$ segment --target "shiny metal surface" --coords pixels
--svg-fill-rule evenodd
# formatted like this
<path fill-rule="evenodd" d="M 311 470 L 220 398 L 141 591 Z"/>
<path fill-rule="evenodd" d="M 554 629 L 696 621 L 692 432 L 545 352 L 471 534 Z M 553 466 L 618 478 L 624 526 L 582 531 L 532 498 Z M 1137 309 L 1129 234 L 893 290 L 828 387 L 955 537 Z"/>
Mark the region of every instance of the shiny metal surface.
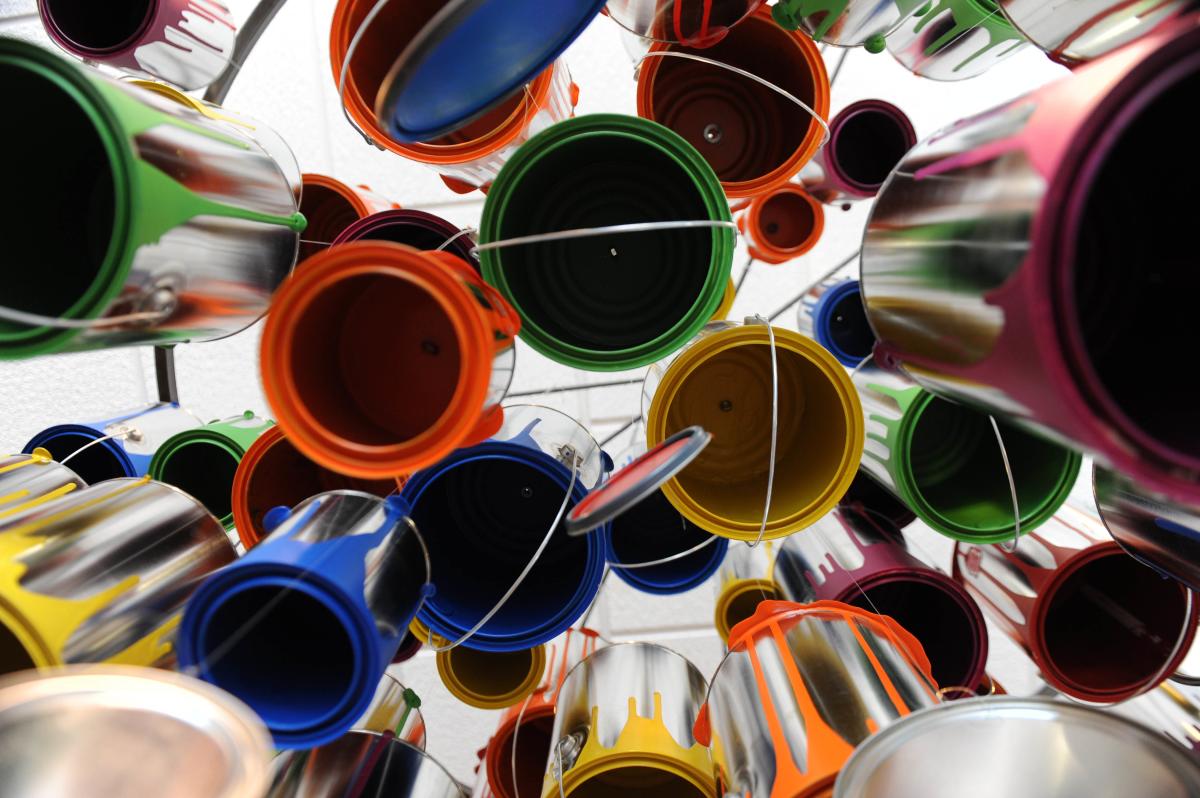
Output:
<path fill-rule="evenodd" d="M 575 627 L 546 645 L 546 665 L 542 682 L 528 699 L 504 711 L 494 734 L 488 742 L 480 769 L 483 776 L 478 782 L 488 785 L 484 794 L 498 798 L 536 798 L 540 791 L 550 752 L 540 748 L 549 720 L 553 718 L 560 691 L 567 676 L 577 665 L 597 650 L 604 642 L 595 630 L 585 627 Z M 473 798 L 480 798 L 478 783 Z"/>
<path fill-rule="evenodd" d="M 182 605 L 205 577 L 235 559 L 235 549 L 220 523 L 192 497 L 170 486 L 148 480 L 124 478 L 106 481 L 4 519 L 0 526 L 0 619 L 24 644 L 27 655 L 40 666 L 113 660 L 148 666 L 171 656 L 171 639 Z"/>
<path fill-rule="evenodd" d="M 898 531 L 887 530 L 877 524 L 876 520 L 845 509 L 837 509 L 803 532 L 788 537 L 781 546 L 775 562 L 773 576 L 785 600 L 803 604 L 822 599 L 849 601 L 855 598 L 860 591 L 857 580 L 849 576 L 855 572 L 870 573 L 875 567 L 892 567 L 903 562 L 908 568 L 934 570 L 907 552 Z M 876 555 L 884 559 L 879 562 L 868 562 L 877 559 Z"/>
<path fill-rule="evenodd" d="M 314 749 L 286 751 L 277 757 L 272 766 L 272 783 L 264 798 L 329 798 L 333 796 L 393 796 L 397 798 L 467 798 L 467 790 L 430 756 L 406 742 L 372 732 L 352 731 L 331 743 Z"/>
<path fill-rule="evenodd" d="M 1113 538 L 1132 556 L 1157 570 L 1182 582 L 1193 590 L 1200 590 L 1200 508 L 1182 503 L 1173 502 L 1139 485 L 1124 475 L 1097 465 L 1093 471 L 1093 486 L 1097 509 L 1104 524 Z"/>
<path fill-rule="evenodd" d="M 702 3 L 695 3 L 690 0 L 608 0 L 605 10 L 607 16 L 624 30 L 644 40 L 688 44 L 698 47 L 708 47 L 723 39 L 730 29 L 758 7 L 764 0 L 706 0 Z"/>
<path fill-rule="evenodd" d="M 127 798 L 142 796 L 160 798 L 260 798 L 266 788 L 272 751 L 270 740 L 260 721 L 248 708 L 224 692 L 180 674 L 141 668 L 75 666 L 49 674 L 23 673 L 0 681 L 0 794 L 28 798 Z"/>
<path fill-rule="evenodd" d="M 629 705 L 633 702 L 639 715 L 649 718 L 661 696 L 662 724 L 675 742 L 685 749 L 695 745 L 692 728 L 704 699 L 707 683 L 695 665 L 677 653 L 663 646 L 641 642 L 617 644 L 600 648 L 573 669 L 564 682 L 558 698 L 552 745 L 571 735 L 580 735 L 579 744 L 592 737 L 603 748 L 614 748 L 634 709 Z M 574 761 L 570 756 L 563 756 L 563 767 L 568 772 Z"/>
<path fill-rule="evenodd" d="M 516 442 L 538 449 L 570 470 L 579 469 L 578 483 L 589 490 L 597 486 L 611 464 L 606 467 L 600 445 L 578 421 L 557 410 L 540 405 L 519 404 L 504 406 L 504 423 L 492 440 Z"/>
<path fill-rule="evenodd" d="M 1094 59 L 1137 39 L 1166 22 L 1200 10 L 1200 3 L 1195 0 L 1141 0 L 1132 3 L 1121 0 L 1068 0 L 1052 4 L 1037 0 L 997 0 L 1003 13 L 1034 45 L 1047 52 L 1054 60 L 1070 65 Z"/>
<path fill-rule="evenodd" d="M 110 345 L 115 337 L 125 344 L 164 339 L 202 341 L 225 337 L 251 325 L 263 315 L 274 291 L 292 269 L 298 250 L 300 233 L 284 224 L 241 214 L 200 214 L 166 232 L 157 241 L 141 246 L 135 255 L 124 288 L 105 315 L 160 311 L 165 317 L 147 330 L 144 320 L 84 331 L 71 343 L 74 350 Z M 133 142 L 137 156 L 194 194 L 219 206 L 281 218 L 289 217 L 298 211 L 298 169 L 290 152 L 288 162 L 279 162 L 254 138 L 259 125 L 224 115 L 221 109 L 212 108 L 202 113 L 193 106 L 125 81 L 113 82 L 142 102 L 185 123 L 189 126 L 158 125 L 137 135 Z"/>
<path fill-rule="evenodd" d="M 7 518 L 20 512 L 32 503 L 86 487 L 86 483 L 77 476 L 71 469 L 52 460 L 43 451 L 33 454 L 22 454 L 0 457 L 0 525 Z"/>
<path fill-rule="evenodd" d="M 606 644 L 596 630 L 581 626 L 571 628 L 562 636 L 547 644 L 546 666 L 543 675 L 543 679 L 536 692 L 544 694 L 545 700 L 552 704 L 557 702 L 558 696 L 569 673 L 581 662 L 589 657 Z"/>
<path fill-rule="evenodd" d="M 936 703 L 936 689 L 919 646 L 911 637 L 893 632 L 884 618 L 831 602 L 805 606 L 780 602 L 760 607 L 751 626 L 731 639 L 730 651 L 715 673 L 707 704 L 714 760 L 727 794 L 757 798 L 782 795 L 804 797 L 822 795 L 851 751 L 875 731 L 896 721 L 901 716 Z"/>
<path fill-rule="evenodd" d="M 918 143 L 898 165 L 876 199 L 864 240 L 860 281 L 868 316 L 878 338 L 905 352 L 962 366 L 979 362 L 990 353 L 1005 325 L 1004 308 L 986 300 L 1022 266 L 1030 248 L 1029 233 L 1047 186 L 1023 151 L 1015 150 L 981 162 L 969 159 L 927 178 L 922 171 L 960 154 L 1004 140 L 1021 129 L 1034 107 L 1019 103 L 944 131 Z M 959 393 L 987 390 L 982 386 L 950 385 L 931 375 L 914 371 L 909 375 L 931 389 Z M 989 403 L 1011 413 L 1022 410 L 1003 397 L 987 394 Z"/>
<path fill-rule="evenodd" d="M 855 372 L 852 379 L 858 392 L 866 423 L 866 433 L 863 456 L 859 467 L 861 472 L 866 474 L 903 502 L 902 493 L 893 474 L 893 467 L 896 462 L 896 455 L 889 446 L 890 430 L 898 427 L 905 414 L 904 410 L 896 400 L 895 396 L 918 390 L 912 381 L 901 375 L 868 364 Z"/>
<path fill-rule="evenodd" d="M 751 546 L 741 542 L 731 545 L 725 559 L 718 570 L 716 582 L 719 591 L 733 582 L 743 580 L 771 580 L 778 542 L 766 541 L 758 546 Z"/>
<path fill-rule="evenodd" d="M 619 643 L 598 650 L 570 671 L 560 693 L 549 748 L 549 765 L 539 798 L 562 796 L 617 796 L 627 790 L 638 796 L 657 795 L 700 798 L 714 794 L 712 761 L 707 749 L 696 741 L 693 732 L 708 684 L 695 666 L 678 654 L 657 644 Z"/>
<path fill-rule="evenodd" d="M 901 21 L 886 37 L 887 48 L 898 61 L 916 75 L 940 81 L 950 81 L 966 79 L 983 73 L 1027 44 L 1026 39 L 1012 26 L 992 0 L 939 0 L 935 4 L 922 6 L 917 12 Z"/>
<path fill-rule="evenodd" d="M 1200 770 L 1185 753 L 1163 737 L 1132 722 L 1091 708 L 1053 700 L 999 696 L 954 702 L 911 715 L 872 737 L 853 756 L 836 784 L 835 798 L 992 798 L 1072 796 L 1145 796 L 1149 798 L 1188 798 L 1200 794 Z"/>
<path fill-rule="evenodd" d="M 1195 687 L 1179 685 L 1165 682 L 1152 691 L 1112 707 L 1109 711 L 1139 723 L 1164 735 L 1190 754 L 1200 766 L 1200 695 Z"/>
<path fill-rule="evenodd" d="M 406 687 L 390 674 L 385 673 L 378 686 L 369 708 L 353 726 L 353 730 L 377 732 L 381 734 L 387 732 L 423 751 L 426 749 L 426 728 L 420 708 L 420 699 L 415 692 Z"/>

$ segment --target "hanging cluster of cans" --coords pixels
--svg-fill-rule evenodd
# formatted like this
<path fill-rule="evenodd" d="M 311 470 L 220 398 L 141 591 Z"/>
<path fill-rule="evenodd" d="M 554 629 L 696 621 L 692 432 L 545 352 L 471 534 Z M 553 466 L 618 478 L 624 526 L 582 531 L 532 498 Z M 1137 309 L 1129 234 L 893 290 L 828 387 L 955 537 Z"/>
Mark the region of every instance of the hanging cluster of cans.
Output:
<path fill-rule="evenodd" d="M 262 325 L 259 370 L 268 407 L 206 422 L 178 403 L 168 350 L 159 349 L 165 401 L 95 421 L 54 423 L 0 463 L 0 674 L 0 794 L 70 796 L 508 798 L 892 798 L 959 796 L 1200 796 L 1200 699 L 1180 672 L 1200 619 L 1200 433 L 1183 364 L 1198 265 L 1189 225 L 1200 161 L 1184 111 L 1200 94 L 1200 5 L 1194 0 L 938 0 L 338 0 L 331 24 L 329 78 L 363 143 L 430 166 L 453 192 L 487 194 L 476 230 L 302 169 L 277 133 L 221 103 L 280 0 L 263 0 L 241 30 L 217 0 L 37 0 L 46 34 L 82 64 L 21 40 L 0 37 L 0 79 L 11 108 L 37 109 L 40 135 L 2 125 L 0 155 L 23 203 L 5 210 L 0 358 L 14 360 L 119 346 L 203 343 Z M 854 102 L 833 116 L 823 45 L 886 50 L 915 75 L 942 81 L 976 77 L 1025 47 L 1072 68 L 1060 81 L 921 139 L 903 110 L 881 98 Z M 507 403 L 519 339 L 552 361 L 589 372 L 645 369 L 635 447 L 612 454 L 577 420 L 547 407 Z M 728 652 L 711 675 L 662 644 L 612 641 L 585 624 L 608 572 L 651 598 L 716 583 L 712 618 Z M 794 326 L 760 316 L 728 322 L 739 237 L 752 259 L 780 266 L 813 250 L 832 208 L 872 201 L 861 250 L 802 293 Z M 386 671 L 426 648 L 450 694 L 473 707 L 505 710 L 468 786 L 427 755 L 420 699 Z M 560 54 L 589 24 L 618 25 L 637 61 L 637 114 L 574 115 L 580 92 Z M 988 672 L 987 620 L 1026 652 L 1047 686 L 1042 696 L 1010 697 Z M 914 523 L 953 539 L 952 567 L 943 573 L 904 537 Z"/>

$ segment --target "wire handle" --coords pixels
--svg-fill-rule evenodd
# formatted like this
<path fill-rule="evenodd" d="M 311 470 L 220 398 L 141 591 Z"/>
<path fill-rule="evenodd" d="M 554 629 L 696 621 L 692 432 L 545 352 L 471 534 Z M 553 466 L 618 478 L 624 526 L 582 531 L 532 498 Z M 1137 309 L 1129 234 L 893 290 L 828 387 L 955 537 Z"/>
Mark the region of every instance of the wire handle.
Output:
<path fill-rule="evenodd" d="M 1015 481 L 1007 451 L 997 421 L 990 413 L 988 417 L 1000 449 L 1012 501 L 1014 516 L 1014 535 L 1011 542 L 1005 542 L 1000 544 L 1002 550 L 1011 553 L 1016 551 L 1021 532 L 1021 522 L 1017 491 L 1015 487 Z"/>
<path fill-rule="evenodd" d="M 477 229 L 470 227 L 465 227 L 448 238 L 436 248 L 436 251 L 443 251 L 456 240 L 466 235 L 471 235 L 477 233 Z"/>
<path fill-rule="evenodd" d="M 772 378 L 771 427 L 770 456 L 767 485 L 762 519 L 758 535 L 753 544 L 747 544 L 752 548 L 757 547 L 763 540 L 769 516 L 772 498 L 776 463 L 778 428 L 778 400 L 779 396 L 778 377 L 777 350 L 773 328 L 770 322 L 759 313 L 751 318 L 756 322 L 765 325 L 767 330 L 770 346 Z"/>
<path fill-rule="evenodd" d="M 715 535 L 710 535 L 708 539 L 684 551 L 655 560 L 636 563 L 623 563 L 609 560 L 609 567 L 616 569 L 637 569 L 650 567 L 668 563 L 688 556 L 705 548 L 720 538 Z"/>
<path fill-rule="evenodd" d="M 516 237 L 478 244 L 470 249 L 473 255 L 488 251 L 522 245 L 592 237 L 605 234 L 616 234 L 650 232 L 678 229 L 713 228 L 730 229 L 735 236 L 739 234 L 736 223 L 729 220 L 679 220 L 675 221 L 642 222 L 612 225 L 589 228 L 578 228 Z"/>
<path fill-rule="evenodd" d="M 823 129 L 824 134 L 818 148 L 822 148 L 829 141 L 831 134 L 828 122 L 809 105 L 781 87 L 755 74 L 732 65 L 709 58 L 693 54 L 667 50 L 646 52 L 634 65 L 635 74 L 647 58 L 656 57 L 674 57 L 703 63 L 725 69 L 755 82 L 777 93 L 797 105 L 810 115 Z"/>
<path fill-rule="evenodd" d="M 132 427 L 123 427 L 117 432 L 100 437 L 88 442 L 68 455 L 60 461 L 60 465 L 67 465 L 67 462 L 91 447 L 102 443 L 109 440 L 121 440 L 132 437 L 136 440 L 141 435 L 140 431 Z"/>
<path fill-rule="evenodd" d="M 32 313 L 8 307 L 0 306 L 0 319 L 30 326 L 38 326 L 65 329 L 77 329 L 81 330 L 94 329 L 136 322 L 151 322 L 163 320 L 171 315 L 174 309 L 174 301 L 168 307 L 155 311 L 149 311 L 92 319 L 69 319 Z"/>

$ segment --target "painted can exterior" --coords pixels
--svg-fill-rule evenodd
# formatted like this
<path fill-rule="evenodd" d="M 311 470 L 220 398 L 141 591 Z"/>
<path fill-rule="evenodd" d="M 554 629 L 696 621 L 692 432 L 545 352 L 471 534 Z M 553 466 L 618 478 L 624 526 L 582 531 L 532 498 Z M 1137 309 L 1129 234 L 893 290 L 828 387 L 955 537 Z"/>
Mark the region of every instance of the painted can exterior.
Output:
<path fill-rule="evenodd" d="M 1195 635 L 1200 608 L 1188 604 L 1185 588 L 1127 556 L 1107 533 L 1092 507 L 1082 497 L 1065 505 L 1052 520 L 1021 539 L 1014 553 L 995 545 L 956 544 L 953 562 L 954 576 L 966 587 L 993 623 L 1023 648 L 1040 670 L 1042 677 L 1057 690 L 1080 700 L 1095 703 L 1117 703 L 1154 688 L 1180 666 Z"/>
<path fill-rule="evenodd" d="M 1078 315 L 1065 284 L 1072 282 L 1075 243 L 1091 183 L 1087 178 L 1107 155 L 1101 140 L 1118 132 L 1186 70 L 1194 67 L 1200 26 L 1193 20 L 1163 29 L 1074 71 L 1069 77 L 932 136 L 913 148 L 879 194 L 864 239 L 861 280 L 868 315 L 880 341 L 879 362 L 896 365 L 927 389 L 988 410 L 1095 457 L 1098 462 L 1185 503 L 1200 499 L 1200 460 L 1129 421 L 1091 368 Z M 1095 294 L 1108 297 L 1120 287 L 1101 284 Z M 949 258 L 946 240 L 957 240 Z"/>
<path fill-rule="evenodd" d="M 189 601 L 179 631 L 179 663 L 202 679 L 235 694 L 260 715 L 280 748 L 309 748 L 329 743 L 348 731 L 367 710 L 423 596 L 428 574 L 424 547 L 407 514 L 409 508 L 400 498 L 384 499 L 352 491 L 332 491 L 314 496 L 287 512 L 269 537 L 229 567 L 208 578 Z M 271 640 L 269 651 L 257 644 L 255 636 Z M 339 673 L 337 679 L 317 678 L 315 674 Z"/>
<path fill-rule="evenodd" d="M 158 78 L 188 91 L 204 88 L 226 69 L 232 60 L 237 28 L 229 8 L 216 0 L 151 0 L 141 3 L 115 2 L 107 5 L 107 14 L 89 0 L 38 0 L 38 8 L 45 31 L 58 46 L 72 55 L 119 69 L 131 74 Z M 98 41 L 93 33 L 106 15 L 111 20 L 126 11 L 123 6 L 145 6 L 145 16 L 139 21 L 128 20 L 123 36 Z"/>
<path fill-rule="evenodd" d="M 79 329 L 0 321 L 0 359 L 15 359 L 62 351 L 77 351 L 119 346 L 214 340 L 243 330 L 264 315 L 272 294 L 293 266 L 304 221 L 298 210 L 299 171 L 291 154 L 278 151 L 278 137 L 269 129 L 193 99 L 160 83 L 152 90 L 131 81 L 115 81 L 32 45 L 6 38 L 0 44 L 0 61 L 11 73 L 11 85 L 52 98 L 59 113 L 86 116 L 90 124 L 83 142 L 95 152 L 95 168 L 111 177 L 113 183 L 108 245 L 74 295 L 42 309 L 41 315 L 81 322 L 120 317 L 127 320 Z M 80 237 L 84 233 L 64 224 L 63 236 Z"/>
<path fill-rule="evenodd" d="M 735 627 L 730 637 L 730 651 L 714 675 L 703 718 L 696 726 L 697 737 L 710 745 L 722 795 L 828 797 L 836 776 L 856 746 L 878 730 L 919 709 L 937 703 L 936 687 L 920 644 L 890 619 L 831 600 L 802 605 L 779 601 L 761 604 L 754 616 Z"/>
<path fill-rule="evenodd" d="M 707 749 L 696 741 L 692 729 L 705 697 L 707 682 L 696 667 L 680 655 L 662 646 L 646 643 L 622 643 L 601 648 L 579 664 L 568 675 L 560 691 L 551 742 L 549 765 L 540 798 L 556 798 L 561 787 L 567 798 L 593 784 L 622 784 L 622 779 L 645 792 L 651 786 L 711 796 L 714 791 L 712 764 Z"/>
<path fill-rule="evenodd" d="M 160 667 L 172 665 L 176 654 L 175 635 L 183 605 L 207 576 L 236 560 L 235 550 L 223 527 L 198 501 L 176 489 L 144 477 L 115 479 L 70 493 L 3 519 L 0 529 L 0 618 L 15 645 L 4 656 L 10 664 L 44 668 L 70 664 L 105 663 Z"/>

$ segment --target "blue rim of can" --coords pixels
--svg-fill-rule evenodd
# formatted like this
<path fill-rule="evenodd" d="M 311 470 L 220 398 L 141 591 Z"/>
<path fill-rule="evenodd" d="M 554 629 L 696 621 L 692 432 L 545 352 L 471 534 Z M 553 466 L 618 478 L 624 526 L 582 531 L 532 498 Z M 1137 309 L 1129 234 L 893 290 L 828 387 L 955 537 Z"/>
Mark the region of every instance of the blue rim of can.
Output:
<path fill-rule="evenodd" d="M 271 733 L 275 744 L 281 748 L 309 749 L 340 738 L 368 708 L 387 664 L 381 651 L 375 621 L 366 607 L 339 586 L 306 566 L 302 556 L 297 563 L 236 563 L 205 582 L 188 603 L 179 630 L 177 649 L 179 663 L 182 669 L 194 669 L 196 677 L 233 694 L 257 713 Z M 216 610 L 240 594 L 260 588 L 300 593 L 322 605 L 342 626 L 354 658 L 351 682 L 345 686 L 339 699 L 323 711 L 307 715 L 294 711 L 264 710 L 261 702 L 215 677 L 206 662 L 209 652 L 202 650 L 201 643 L 206 637 Z"/>
<path fill-rule="evenodd" d="M 858 366 L 865 356 L 859 357 L 847 352 L 837 345 L 831 332 L 832 314 L 839 303 L 853 295 L 861 296 L 859 281 L 854 279 L 846 279 L 827 289 L 816 301 L 810 311 L 812 316 L 814 336 L 819 343 L 832 354 L 842 365 L 852 368 Z"/>
<path fill-rule="evenodd" d="M 68 455 L 79 449 L 86 443 L 103 438 L 105 434 L 102 428 L 86 424 L 61 424 L 46 428 L 33 436 L 23 449 L 23 453 L 32 453 L 35 448 L 42 447 L 51 452 L 57 460 L 65 455 L 59 452 L 55 442 L 68 437 L 79 437 L 84 439 L 83 444 L 72 446 L 71 450 L 65 453 Z M 133 458 L 128 454 L 119 440 L 110 438 L 92 447 L 102 449 L 114 459 L 124 473 L 114 474 L 110 478 L 128 477 L 133 478 L 143 476 L 147 472 L 151 457 L 147 455 L 138 457 L 139 462 L 135 464 Z"/>

